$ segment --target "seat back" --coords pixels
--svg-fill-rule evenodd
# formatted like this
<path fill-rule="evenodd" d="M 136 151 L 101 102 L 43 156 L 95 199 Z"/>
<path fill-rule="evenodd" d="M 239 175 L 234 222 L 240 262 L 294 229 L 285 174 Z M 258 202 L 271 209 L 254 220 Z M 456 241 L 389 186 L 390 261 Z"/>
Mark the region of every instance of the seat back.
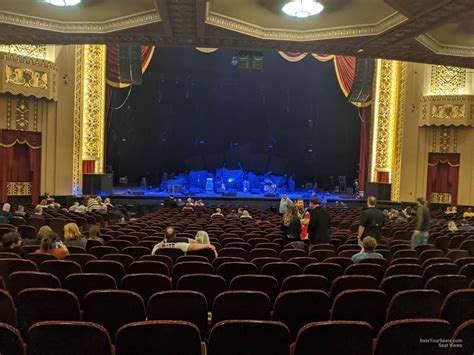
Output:
<path fill-rule="evenodd" d="M 23 271 L 19 271 L 11 274 L 7 284 L 8 285 L 8 289 L 13 298 L 16 298 L 19 293 L 23 290 L 29 288 L 61 288 L 61 284 L 59 279 L 55 275 L 48 273 L 37 272 Z"/>
<path fill-rule="evenodd" d="M 39 267 L 40 267 L 40 265 L 43 261 L 52 260 L 57 260 L 57 257 L 53 255 L 49 254 L 29 253 L 28 253 L 25 258 L 32 261 Z"/>
<path fill-rule="evenodd" d="M 193 291 L 165 291 L 156 293 L 148 299 L 147 314 L 148 320 L 180 320 L 189 322 L 197 326 L 203 335 L 207 331 L 208 316 L 208 307 L 206 299 L 203 294 Z"/>
<path fill-rule="evenodd" d="M 452 337 L 453 340 L 456 339 L 461 342 L 463 349 L 474 349 L 474 318 L 465 322 L 458 326 L 454 333 Z M 455 353 L 463 354 L 461 350 Z M 466 351 L 465 354 L 469 354 Z"/>
<path fill-rule="evenodd" d="M 394 295 L 388 307 L 386 317 L 386 322 L 403 319 L 426 318 L 437 318 L 439 315 L 443 299 L 441 294 L 439 291 L 427 289 L 423 289 L 421 290 L 412 290 L 400 291 Z"/>
<path fill-rule="evenodd" d="M 384 291 L 387 296 L 387 300 L 390 301 L 393 296 L 398 292 L 406 290 L 420 289 L 424 289 L 424 282 L 422 276 L 412 275 L 396 275 L 394 276 L 390 276 L 383 279 L 380 285 L 380 289 Z"/>
<path fill-rule="evenodd" d="M 294 355 L 313 355 L 316 347 L 319 353 L 324 354 L 343 354 L 347 353 L 349 348 L 352 355 L 372 355 L 372 328 L 367 322 L 355 321 L 327 321 L 325 322 L 310 323 L 302 327 L 298 333 L 294 349 Z"/>
<path fill-rule="evenodd" d="M 269 320 L 271 308 L 269 297 L 265 293 L 258 291 L 229 291 L 221 293 L 217 296 L 213 304 L 212 319 L 213 325 L 223 320 L 240 319 L 263 320 Z"/>
<path fill-rule="evenodd" d="M 53 320 L 76 321 L 80 321 L 80 308 L 78 299 L 73 293 L 67 290 L 63 289 L 35 288 L 29 288 L 20 292 L 17 297 L 16 303 L 18 314 L 18 327 L 25 335 L 31 325 L 37 322 L 44 321 Z"/>
<path fill-rule="evenodd" d="M 440 348 L 438 343 L 434 342 L 429 342 L 429 339 L 449 339 L 451 335 L 450 325 L 447 321 L 438 319 L 407 319 L 403 320 L 398 320 L 387 323 L 383 326 L 379 333 L 375 347 L 374 355 L 425 354 L 447 354 L 450 348 Z M 426 339 L 427 341 L 420 341 Z"/>
<path fill-rule="evenodd" d="M 230 320 L 217 323 L 212 329 L 210 333 L 208 351 L 209 355 L 218 355 L 222 354 L 231 355 L 238 355 L 242 354 L 251 355 L 269 354 L 276 355 L 288 355 L 290 343 L 289 330 L 285 325 L 279 322 L 272 321 L 238 320 Z"/>
<path fill-rule="evenodd" d="M 20 259 L 14 258 L 6 258 L 4 259 L 0 259 L 0 277 L 7 281 L 10 274 L 17 271 L 39 271 L 35 263 L 29 260 Z"/>
<path fill-rule="evenodd" d="M 287 262 L 272 262 L 274 263 L 269 263 L 263 266 L 261 270 L 261 274 L 266 275 L 272 276 L 278 280 L 279 286 L 283 282 L 285 278 L 292 275 L 296 275 L 301 274 L 301 270 L 298 264 Z"/>
<path fill-rule="evenodd" d="M 116 347 L 116 355 L 141 354 L 152 354 L 157 353 L 157 345 L 159 348 L 159 352 L 163 354 L 173 354 L 192 355 L 201 353 L 201 339 L 199 329 L 192 323 L 183 321 L 163 320 L 155 320 L 151 321 L 136 322 L 124 325 L 119 330 L 117 334 Z"/>
<path fill-rule="evenodd" d="M 66 260 L 48 260 L 41 263 L 39 270 L 42 272 L 50 273 L 58 277 L 62 283 L 68 275 L 76 273 L 81 273 L 82 269 L 80 265 L 74 261 Z"/>
<path fill-rule="evenodd" d="M 119 254 L 113 253 L 115 254 L 107 254 L 101 257 L 101 260 L 110 261 L 116 261 L 122 264 L 123 265 L 125 270 L 127 271 L 129 267 L 129 265 L 135 261 L 135 260 L 132 256 L 125 254 Z"/>
<path fill-rule="evenodd" d="M 97 259 L 94 255 L 85 253 L 80 253 L 82 254 L 77 253 L 79 254 L 73 254 L 67 255 L 64 259 L 64 260 L 73 261 L 77 263 L 83 268 L 86 262 L 93 260 L 97 260 Z"/>
<path fill-rule="evenodd" d="M 229 285 L 231 281 L 235 276 L 247 274 L 258 274 L 257 266 L 252 263 L 246 262 L 228 262 L 221 264 L 218 268 L 216 273 L 224 278 Z"/>
<path fill-rule="evenodd" d="M 83 306 L 83 320 L 100 324 L 106 328 L 113 339 L 118 329 L 125 324 L 145 320 L 145 307 L 142 298 L 137 293 L 124 290 L 94 290 L 85 295 Z"/>
<path fill-rule="evenodd" d="M 210 263 L 206 262 L 197 262 L 190 261 L 184 262 L 176 263 L 173 268 L 172 277 L 174 287 L 176 287 L 177 282 L 181 276 L 188 274 L 214 274 L 214 268 Z"/>
<path fill-rule="evenodd" d="M 170 271 L 165 263 L 158 261 L 145 261 L 135 261 L 130 264 L 128 268 L 128 273 L 134 273 L 132 274 L 141 273 L 152 273 L 166 275 L 164 276 L 169 276 Z"/>
<path fill-rule="evenodd" d="M 336 278 L 333 282 L 329 293 L 330 297 L 330 303 L 332 303 L 338 294 L 344 291 L 354 289 L 378 289 L 378 282 L 376 278 L 372 276 L 358 275 L 344 275 Z"/>
<path fill-rule="evenodd" d="M 422 269 L 420 265 L 416 264 L 396 264 L 388 267 L 385 272 L 384 277 L 387 277 L 397 275 L 421 275 L 422 271 Z"/>
<path fill-rule="evenodd" d="M 273 304 L 273 301 L 278 293 L 279 289 L 278 281 L 273 276 L 263 275 L 240 275 L 233 278 L 230 283 L 229 290 L 233 290 L 260 291 L 265 293 L 269 297 L 272 304 Z"/>
<path fill-rule="evenodd" d="M 0 289 L 0 323 L 4 323 L 17 328 L 17 312 L 14 301 L 10 294 L 5 290 Z"/>
<path fill-rule="evenodd" d="M 111 355 L 113 354 L 110 336 L 105 328 L 97 324 L 77 321 L 43 321 L 35 324 L 29 329 L 28 336 L 28 355 L 39 355 L 48 354 L 55 355 L 64 354 L 66 349 L 67 354 L 74 355 L 81 355 L 85 354 L 92 355 Z"/>
<path fill-rule="evenodd" d="M 80 304 L 83 304 L 84 297 L 88 292 L 96 290 L 112 289 L 117 289 L 117 285 L 114 279 L 109 275 L 101 273 L 79 273 L 67 276 L 63 283 L 63 287 L 69 290 L 75 294 L 79 300 Z"/>
<path fill-rule="evenodd" d="M 326 277 L 331 284 L 335 278 L 342 275 L 342 269 L 340 265 L 335 263 L 323 263 L 319 263 L 313 264 L 308 265 L 304 270 L 304 274 L 309 274 L 320 275 Z"/>
<path fill-rule="evenodd" d="M 348 267 L 345 272 L 346 275 L 362 275 L 375 277 L 379 282 L 382 280 L 385 271 L 383 267 L 379 265 L 375 264 L 363 263 L 358 263 L 360 264 L 355 264 Z"/>
<path fill-rule="evenodd" d="M 472 307 L 474 300 L 474 289 L 463 289 L 454 291 L 448 294 L 444 300 L 443 304 L 441 308 L 441 318 L 448 320 L 454 329 L 464 322 L 474 318 L 474 307 Z"/>
<path fill-rule="evenodd" d="M 122 278 L 125 274 L 125 270 L 124 266 L 120 263 L 116 261 L 110 260 L 93 260 L 86 263 L 84 267 L 84 273 L 102 273 L 112 276 L 116 282 L 118 286 Z"/>
<path fill-rule="evenodd" d="M 438 290 L 443 298 L 443 299 L 451 292 L 460 289 L 464 289 L 469 287 L 470 279 L 463 275 L 442 275 L 438 276 L 435 276 L 429 279 L 426 283 L 425 288 Z"/>
<path fill-rule="evenodd" d="M 290 330 L 291 338 L 295 338 L 300 328 L 305 324 L 329 319 L 329 298 L 327 292 L 316 290 L 294 290 L 280 293 L 275 301 L 273 313 L 273 319 L 281 322 L 287 325 Z"/>
<path fill-rule="evenodd" d="M 148 273 L 138 273 L 136 274 L 128 274 L 123 277 L 120 285 L 120 289 L 131 291 L 138 293 L 143 299 L 146 306 L 149 299 L 154 293 L 163 291 L 167 291 L 172 289 L 171 280 L 168 276 L 160 274 Z"/>
<path fill-rule="evenodd" d="M 295 290 L 307 289 L 314 290 L 319 290 L 323 291 L 328 292 L 330 285 L 326 277 L 318 275 L 308 275 L 304 274 L 302 275 L 291 275 L 284 279 L 281 286 L 280 292 Z"/>
<path fill-rule="evenodd" d="M 199 292 L 203 294 L 206 298 L 208 306 L 211 308 L 215 298 L 218 294 L 227 290 L 227 286 L 226 281 L 222 276 L 205 274 L 192 274 L 181 276 L 177 282 L 176 290 L 189 290 Z"/>

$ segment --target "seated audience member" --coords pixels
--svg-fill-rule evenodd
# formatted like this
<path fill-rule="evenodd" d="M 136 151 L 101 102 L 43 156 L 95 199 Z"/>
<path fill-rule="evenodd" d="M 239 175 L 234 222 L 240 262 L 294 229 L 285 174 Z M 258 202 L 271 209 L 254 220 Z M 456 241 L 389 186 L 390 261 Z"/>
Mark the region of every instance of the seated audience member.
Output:
<path fill-rule="evenodd" d="M 25 245 L 30 246 L 38 246 L 41 244 L 41 240 L 49 233 L 53 232 L 51 228 L 49 226 L 45 225 L 41 227 L 40 228 L 35 239 L 26 239 L 25 241 Z"/>
<path fill-rule="evenodd" d="M 468 220 L 466 219 L 462 219 L 460 222 L 460 227 L 458 229 L 461 231 L 474 231 L 474 226 L 470 224 Z"/>
<path fill-rule="evenodd" d="M 168 208 L 172 208 L 177 207 L 177 203 L 173 197 L 171 196 L 169 196 L 164 200 L 163 205 L 164 207 Z"/>
<path fill-rule="evenodd" d="M 383 256 L 379 253 L 375 252 L 375 248 L 377 247 L 377 242 L 375 238 L 368 236 L 362 240 L 362 249 L 360 253 L 354 254 L 351 258 L 354 263 L 358 263 L 360 261 L 364 259 L 371 258 L 383 258 Z"/>
<path fill-rule="evenodd" d="M 186 204 L 182 209 L 182 211 L 193 212 L 194 210 L 193 205 Z"/>
<path fill-rule="evenodd" d="M 1 216 L 5 217 L 3 218 L 6 222 L 3 223 L 7 223 L 7 224 L 11 222 L 11 217 L 13 216 L 11 212 L 11 205 L 8 203 L 4 203 L 0 212 L 0 216 Z"/>
<path fill-rule="evenodd" d="M 282 219 L 281 229 L 285 235 L 286 239 L 286 242 L 292 242 L 302 240 L 300 239 L 301 229 L 301 221 L 298 215 L 298 211 L 296 206 L 292 204 L 293 205 L 288 205 L 286 211 L 283 216 Z"/>
<path fill-rule="evenodd" d="M 238 208 L 237 212 L 239 217 L 242 216 L 244 210 L 242 209 L 244 208 Z"/>
<path fill-rule="evenodd" d="M 102 206 L 101 202 L 100 204 L 96 198 L 89 197 L 87 201 L 87 205 L 86 207 L 88 211 L 101 211 L 106 210 L 106 206 Z"/>
<path fill-rule="evenodd" d="M 469 207 L 463 214 L 463 218 L 474 218 L 474 213 L 471 207 Z"/>
<path fill-rule="evenodd" d="M 26 256 L 27 253 L 22 247 L 23 242 L 21 238 L 21 235 L 17 232 L 12 231 L 7 233 L 2 236 L 2 245 L 0 248 L 0 252 L 8 252 L 17 254 L 21 256 L 22 258 Z"/>
<path fill-rule="evenodd" d="M 95 225 L 91 225 L 89 229 L 89 233 L 88 240 L 94 240 L 99 242 L 103 245 L 104 245 L 104 241 L 103 238 L 100 238 L 100 230 L 99 226 Z"/>
<path fill-rule="evenodd" d="M 153 248 L 152 253 L 154 255 L 158 249 L 166 248 L 170 248 L 179 249 L 186 253 L 186 252 L 206 249 L 210 249 L 214 251 L 217 257 L 217 252 L 215 246 L 211 244 L 207 232 L 203 231 L 198 231 L 192 243 L 174 242 L 169 242 L 166 238 L 161 242 L 159 243 Z"/>
<path fill-rule="evenodd" d="M 36 206 L 34 210 L 32 215 L 31 216 L 40 218 L 44 218 L 43 215 L 43 206 L 42 208 L 39 204 L 38 206 Z"/>
<path fill-rule="evenodd" d="M 72 203 L 74 204 L 69 207 L 69 212 L 76 212 L 77 210 L 80 206 L 79 202 L 75 201 L 77 202 Z"/>
<path fill-rule="evenodd" d="M 457 227 L 455 222 L 453 221 L 449 221 L 447 227 L 450 232 L 456 232 L 458 231 L 458 227 Z"/>
<path fill-rule="evenodd" d="M 70 254 L 66 246 L 62 241 L 60 241 L 59 237 L 55 232 L 49 231 L 51 232 L 46 232 L 41 241 L 40 248 L 34 252 L 37 254 L 43 254 L 54 255 L 59 259 L 63 259 Z"/>
<path fill-rule="evenodd" d="M 222 212 L 221 208 L 216 208 L 215 212 L 211 215 L 211 218 L 220 217 L 224 217 L 223 213 Z"/>
<path fill-rule="evenodd" d="M 189 243 L 190 241 L 190 239 L 189 238 L 181 237 L 176 237 L 176 235 L 175 231 L 173 227 L 169 226 L 170 227 L 167 227 L 165 231 L 165 235 L 164 240 L 165 238 L 168 242 L 179 243 L 177 242 L 185 243 Z"/>
<path fill-rule="evenodd" d="M 64 244 L 67 246 L 75 246 L 80 247 L 84 249 L 86 248 L 87 240 L 87 239 L 82 236 L 80 231 L 79 228 L 76 223 L 69 223 L 64 226 Z"/>
<path fill-rule="evenodd" d="M 25 211 L 25 207 L 22 205 L 18 205 L 17 209 L 14 213 L 14 216 L 17 216 L 25 218 L 27 215 L 27 213 Z"/>
<path fill-rule="evenodd" d="M 205 206 L 204 202 L 200 199 L 194 203 L 194 206 L 199 207 L 203 207 Z"/>
<path fill-rule="evenodd" d="M 452 214 L 452 207 L 450 206 L 449 205 L 446 209 L 445 214 L 449 215 Z"/>
<path fill-rule="evenodd" d="M 180 197 L 177 201 L 177 206 L 180 207 L 186 206 L 185 205 L 185 203 Z"/>
<path fill-rule="evenodd" d="M 193 199 L 191 198 L 187 198 L 186 202 L 186 206 L 194 206 L 195 204 Z"/>
<path fill-rule="evenodd" d="M 238 218 L 240 217 L 238 213 L 235 209 L 232 209 L 229 214 L 228 217 L 233 218 Z"/>
<path fill-rule="evenodd" d="M 242 219 L 252 219 L 252 217 L 247 210 L 243 210 L 242 215 L 239 217 Z"/>

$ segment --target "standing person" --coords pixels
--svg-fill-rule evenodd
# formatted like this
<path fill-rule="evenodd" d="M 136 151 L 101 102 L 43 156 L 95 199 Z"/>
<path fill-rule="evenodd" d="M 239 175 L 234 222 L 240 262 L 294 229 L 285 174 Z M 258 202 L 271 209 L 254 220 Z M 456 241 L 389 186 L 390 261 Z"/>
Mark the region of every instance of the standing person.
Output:
<path fill-rule="evenodd" d="M 308 237 L 308 227 L 310 216 L 310 215 L 304 204 L 304 200 L 300 198 L 301 199 L 297 199 L 296 204 L 298 217 L 300 218 L 301 228 L 300 238 L 305 241 Z"/>
<path fill-rule="evenodd" d="M 284 232 L 287 242 L 299 241 L 300 239 L 301 227 L 301 223 L 296 206 L 294 205 L 289 205 L 285 213 L 282 218 L 281 230 Z"/>
<path fill-rule="evenodd" d="M 328 212 L 322 206 L 321 208 L 320 202 L 317 196 L 312 196 L 310 202 L 311 207 L 309 213 L 310 217 L 308 227 L 308 237 L 311 244 L 330 243 L 330 218 Z"/>
<path fill-rule="evenodd" d="M 370 236 L 376 239 L 377 243 L 380 243 L 382 236 L 382 228 L 385 224 L 385 216 L 382 211 L 378 210 L 376 207 L 377 199 L 373 196 L 369 196 L 367 200 L 367 208 L 362 214 L 358 231 L 358 235 L 359 245 L 362 245 L 362 241 L 366 236 Z"/>
<path fill-rule="evenodd" d="M 292 205 L 293 205 L 293 201 L 289 198 L 287 194 L 285 192 L 282 197 L 280 201 L 279 208 L 279 212 L 282 216 L 286 213 L 289 206 Z"/>
<path fill-rule="evenodd" d="M 416 226 L 415 230 L 412 235 L 411 240 L 411 247 L 414 249 L 416 246 L 428 243 L 430 222 L 430 212 L 426 205 L 426 201 L 422 198 L 417 198 L 416 222 Z"/>

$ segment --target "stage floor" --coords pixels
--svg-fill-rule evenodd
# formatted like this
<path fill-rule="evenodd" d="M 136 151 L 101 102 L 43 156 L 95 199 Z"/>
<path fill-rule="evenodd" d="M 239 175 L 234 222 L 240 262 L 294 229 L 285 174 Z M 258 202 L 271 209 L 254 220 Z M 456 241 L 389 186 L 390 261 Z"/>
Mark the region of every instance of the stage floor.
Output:
<path fill-rule="evenodd" d="M 257 194 L 248 193 L 239 191 L 234 194 L 236 195 L 224 195 L 220 193 L 211 192 L 193 193 L 178 193 L 172 194 L 173 197 L 182 199 L 190 197 L 194 199 L 227 199 L 250 200 L 280 200 L 281 196 L 270 197 L 266 196 L 264 192 Z M 130 196 L 153 198 L 167 198 L 171 193 L 154 189 L 146 190 L 136 187 L 113 187 L 113 197 L 132 197 Z M 354 196 L 350 195 L 318 192 L 317 195 L 321 201 L 350 201 L 355 200 Z M 291 200 L 295 200 L 301 198 L 308 200 L 312 195 L 312 191 L 298 190 L 293 193 L 287 193 Z"/>

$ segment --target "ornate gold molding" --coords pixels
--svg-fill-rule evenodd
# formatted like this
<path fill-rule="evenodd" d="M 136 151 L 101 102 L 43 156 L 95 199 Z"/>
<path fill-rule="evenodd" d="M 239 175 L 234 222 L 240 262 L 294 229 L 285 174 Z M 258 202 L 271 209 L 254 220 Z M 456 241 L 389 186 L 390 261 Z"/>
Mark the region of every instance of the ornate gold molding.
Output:
<path fill-rule="evenodd" d="M 407 20 L 402 14 L 395 12 L 383 19 L 375 23 L 355 26 L 345 27 L 326 28 L 317 30 L 291 30 L 266 28 L 218 13 L 212 11 L 210 2 L 208 1 L 206 7 L 206 24 L 211 25 L 261 39 L 272 40 L 307 41 L 311 41 L 364 36 L 371 36 L 380 34 Z"/>
<path fill-rule="evenodd" d="M 430 95 L 421 97 L 419 126 L 474 126 L 474 95 Z"/>
<path fill-rule="evenodd" d="M 23 68 L 16 66 L 12 66 L 7 64 L 5 67 L 5 76 L 6 83 L 9 83 L 29 88 L 33 88 L 46 89 L 47 91 L 48 85 L 48 73 L 43 71 L 38 71 L 34 69 Z"/>
<path fill-rule="evenodd" d="M 46 45 L 42 44 L 37 45 L 31 44 L 13 44 L 11 45 L 0 45 L 0 52 L 3 52 L 22 56 L 27 57 L 40 59 L 45 60 L 47 55 Z"/>
<path fill-rule="evenodd" d="M 451 204 L 452 197 L 450 193 L 432 193 L 431 196 L 431 203 L 440 204 Z"/>
<path fill-rule="evenodd" d="M 430 95 L 463 95 L 465 90 L 467 74 L 467 69 L 465 68 L 439 65 L 431 65 L 430 90 Z"/>
<path fill-rule="evenodd" d="M 74 105 L 73 134 L 73 157 L 72 194 L 79 197 L 82 193 L 82 143 L 81 139 L 82 133 L 81 125 L 82 117 L 82 91 L 83 57 L 83 53 L 84 45 L 75 45 L 75 72 Z"/>
<path fill-rule="evenodd" d="M 474 47 L 468 47 L 454 46 L 442 43 L 437 40 L 429 34 L 423 34 L 415 38 L 415 39 L 424 46 L 436 54 L 466 57 L 474 57 Z"/>
<path fill-rule="evenodd" d="M 31 196 L 32 192 L 32 183 L 30 182 L 7 182 L 7 196 Z"/>
<path fill-rule="evenodd" d="M 16 115 L 15 119 L 16 125 L 16 129 L 22 131 L 28 130 L 30 120 L 29 119 L 29 100 L 23 96 L 17 96 L 16 101 Z"/>
<path fill-rule="evenodd" d="M 157 8 L 151 10 L 101 22 L 96 22 L 58 21 L 50 19 L 26 16 L 24 15 L 0 11 L 0 23 L 5 23 L 11 25 L 21 26 L 43 30 L 65 33 L 108 33 L 151 24 L 162 21 Z"/>
<path fill-rule="evenodd" d="M 385 60 L 378 59 L 376 63 L 375 95 L 373 113 L 372 150 L 371 158 L 370 181 L 375 182 L 377 171 L 389 172 L 389 182 L 392 182 L 392 170 L 394 165 L 395 141 L 397 134 L 397 120 L 399 101 L 400 69 L 401 63 L 397 61 Z"/>

